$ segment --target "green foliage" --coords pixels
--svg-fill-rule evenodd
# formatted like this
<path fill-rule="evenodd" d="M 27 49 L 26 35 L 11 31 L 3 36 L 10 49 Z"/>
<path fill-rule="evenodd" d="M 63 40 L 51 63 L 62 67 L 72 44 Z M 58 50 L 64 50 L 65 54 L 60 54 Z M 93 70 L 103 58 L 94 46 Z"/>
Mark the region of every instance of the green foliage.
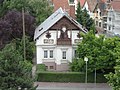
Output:
<path fill-rule="evenodd" d="M 80 5 L 80 1 L 78 4 L 78 6 L 76 12 L 77 12 L 76 16 L 76 20 L 87 29 L 90 30 L 90 27 L 94 25 L 94 21 L 91 17 L 90 19 L 90 15 L 89 15 L 87 10 L 86 9 L 82 10 Z"/>
<path fill-rule="evenodd" d="M 89 32 L 85 35 L 83 35 L 83 40 L 82 42 L 78 44 L 77 53 L 78 56 L 76 56 L 80 59 L 74 60 L 73 59 L 73 63 L 70 66 L 72 71 L 85 71 L 85 65 L 84 60 L 83 62 L 85 56 L 88 57 L 89 61 L 88 62 L 88 72 L 93 72 L 95 68 L 99 71 L 102 71 L 104 73 L 108 73 L 110 69 L 111 70 L 114 70 L 113 66 L 114 67 L 115 65 L 115 60 L 119 58 L 119 54 L 118 54 L 120 50 L 120 49 L 116 49 L 116 48 L 120 48 L 120 38 L 116 37 L 112 38 L 104 38 L 104 36 L 102 36 L 96 37 L 94 33 L 92 32 L 94 31 L 91 31 Z"/>
<path fill-rule="evenodd" d="M 22 8 L 26 9 L 25 10 L 25 12 L 29 12 L 30 14 L 36 18 L 36 23 L 39 24 L 45 20 L 52 12 L 52 8 L 48 2 L 47 0 L 5 0 L 1 6 L 0 4 L 0 17 L 4 16 L 7 12 L 8 11 L 15 9 L 16 10 L 22 12 Z"/>
<path fill-rule="evenodd" d="M 31 63 L 33 63 L 33 61 L 32 61 L 34 57 L 35 50 L 35 46 L 34 42 L 31 42 L 29 37 L 26 36 L 25 39 L 25 43 L 26 49 L 25 47 L 26 55 L 26 60 L 30 62 Z M 24 39 L 23 38 L 21 39 L 16 39 L 12 41 L 12 42 L 16 44 L 16 51 L 17 49 L 22 56 L 23 58 L 24 55 L 23 50 L 24 52 L 24 48 L 23 44 L 24 46 L 23 42 L 24 44 Z"/>
<path fill-rule="evenodd" d="M 84 60 L 82 59 L 79 60 L 75 58 L 75 60 L 74 58 L 72 63 L 70 63 L 70 70 L 73 71 L 80 71 L 82 67 L 84 64 Z"/>
<path fill-rule="evenodd" d="M 17 90 L 19 86 L 23 90 L 24 88 L 28 88 L 30 90 L 34 90 L 33 87 L 34 89 L 33 84 L 33 80 L 31 74 L 32 64 L 29 62 L 25 60 L 26 61 L 23 61 L 23 57 L 22 56 L 18 50 L 16 50 L 16 45 L 15 43 L 11 43 L 7 45 L 6 45 L 4 49 L 3 48 L 1 52 L 0 50 L 0 89 L 3 90 Z"/>
<path fill-rule="evenodd" d="M 46 71 L 46 67 L 45 64 L 37 64 L 36 68 L 36 72 Z"/>
<path fill-rule="evenodd" d="M 36 16 L 36 22 L 38 25 L 42 22 L 47 18 L 48 18 L 48 15 L 49 17 L 52 13 L 53 7 L 49 5 L 51 4 L 48 3 L 48 0 L 30 0 L 30 3 L 29 3 L 32 10 L 30 12 L 35 18 Z"/>
<path fill-rule="evenodd" d="M 37 81 L 50 82 L 75 82 L 84 83 L 85 81 L 85 74 L 84 73 L 76 72 L 40 72 L 36 74 L 38 74 L 38 78 Z M 103 74 L 97 74 L 97 83 L 105 83 L 106 81 L 106 79 L 105 79 Z M 94 81 L 94 74 L 90 73 L 88 75 L 88 81 L 89 83 L 93 83 Z"/>
<path fill-rule="evenodd" d="M 115 68 L 115 73 L 110 73 L 104 76 L 108 79 L 109 86 L 110 85 L 113 89 L 114 90 L 120 90 L 120 59 L 118 60 L 117 60 Z"/>

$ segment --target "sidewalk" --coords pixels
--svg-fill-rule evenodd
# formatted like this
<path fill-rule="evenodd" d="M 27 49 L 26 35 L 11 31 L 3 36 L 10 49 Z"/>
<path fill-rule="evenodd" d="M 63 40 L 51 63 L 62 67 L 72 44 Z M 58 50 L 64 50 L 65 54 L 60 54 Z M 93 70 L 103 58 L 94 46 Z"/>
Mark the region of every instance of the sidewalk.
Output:
<path fill-rule="evenodd" d="M 49 82 L 35 82 L 35 85 L 38 85 L 38 88 L 35 90 L 113 90 L 107 85 L 109 84 L 103 83 L 96 83 L 98 84 L 90 83 L 87 84 L 83 83 L 63 83 Z"/>

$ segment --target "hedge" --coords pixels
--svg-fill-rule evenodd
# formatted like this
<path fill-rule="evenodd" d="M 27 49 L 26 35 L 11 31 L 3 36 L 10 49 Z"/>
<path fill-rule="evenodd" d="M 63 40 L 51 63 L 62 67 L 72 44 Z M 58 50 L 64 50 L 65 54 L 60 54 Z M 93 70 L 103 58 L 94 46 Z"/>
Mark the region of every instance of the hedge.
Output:
<path fill-rule="evenodd" d="M 84 73 L 76 72 L 41 72 L 37 73 L 38 78 L 37 76 L 37 81 L 42 82 L 73 82 L 84 83 L 85 81 L 85 74 Z M 96 82 L 99 83 L 106 83 L 107 81 L 102 73 L 97 73 L 97 78 Z M 88 81 L 87 79 L 88 83 L 94 83 L 94 73 L 89 73 L 88 76 Z"/>
<path fill-rule="evenodd" d="M 37 64 L 36 68 L 36 72 L 46 71 L 46 67 L 45 64 Z"/>

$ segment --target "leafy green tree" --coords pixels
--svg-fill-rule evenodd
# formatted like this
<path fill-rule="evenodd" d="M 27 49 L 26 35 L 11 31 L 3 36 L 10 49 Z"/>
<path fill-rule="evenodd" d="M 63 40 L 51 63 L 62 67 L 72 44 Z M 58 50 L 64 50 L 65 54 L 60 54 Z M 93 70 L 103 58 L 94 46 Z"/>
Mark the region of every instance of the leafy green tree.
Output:
<path fill-rule="evenodd" d="M 29 90 L 35 90 L 35 87 L 33 85 L 33 81 L 31 73 L 32 65 L 31 63 L 25 60 L 26 61 L 24 61 L 22 56 L 18 50 L 15 48 L 17 48 L 15 43 L 13 42 L 11 43 L 6 45 L 4 49 L 3 48 L 1 52 L 0 50 L 0 89 L 3 90 L 18 90 L 18 86 L 19 88 L 20 86 L 21 90 L 25 90 L 23 89 L 26 88 Z"/>
<path fill-rule="evenodd" d="M 23 30 L 22 15 L 22 9 L 23 7 L 25 11 L 24 15 L 25 13 L 25 29 L 26 35 L 31 37 L 32 41 L 33 39 L 34 31 L 36 26 L 41 23 L 51 14 L 52 10 L 52 8 L 48 2 L 48 0 L 4 0 L 3 3 L 0 3 L 0 48 L 3 48 L 5 44 L 9 43 L 12 39 L 18 38 L 22 38 L 23 34 Z"/>
<path fill-rule="evenodd" d="M 52 8 L 49 3 L 48 0 L 6 0 L 1 4 L 0 5 L 0 9 L 1 7 L 0 12 L 0 17 L 4 16 L 7 12 L 8 11 L 13 10 L 13 9 L 18 11 L 21 12 L 22 12 L 22 8 L 24 8 L 25 12 L 29 12 L 30 14 L 31 15 L 35 17 L 36 19 L 36 23 L 39 24 L 45 20 L 52 12 Z"/>
<path fill-rule="evenodd" d="M 109 85 L 114 89 L 112 90 L 120 90 L 120 41 L 115 49 L 117 52 L 115 55 L 119 56 L 118 57 L 117 61 L 116 59 L 116 64 L 114 68 L 115 68 L 115 73 L 110 72 L 109 74 L 105 75 L 105 76 L 108 80 Z"/>
<path fill-rule="evenodd" d="M 23 35 L 23 28 L 22 17 L 22 13 L 18 11 L 14 10 L 10 10 L 12 11 L 8 11 L 4 16 L 1 21 L 2 23 L 3 20 L 7 22 L 8 22 L 12 29 L 11 33 L 11 37 L 9 37 L 14 39 L 17 38 L 21 38 Z M 34 22 L 35 24 L 35 18 L 28 13 L 25 13 L 25 29 L 26 35 L 31 37 L 32 38 L 34 34 L 35 27 Z"/>
<path fill-rule="evenodd" d="M 30 38 L 26 36 L 25 39 L 25 43 L 26 49 L 25 47 L 26 55 L 26 60 L 30 62 L 31 63 L 33 63 L 33 61 L 35 50 L 35 45 L 33 41 L 30 41 Z M 21 39 L 16 39 L 15 38 L 14 43 L 16 43 L 16 50 L 18 50 L 18 51 L 22 56 L 23 58 L 24 54 L 23 52 L 24 50 L 23 46 L 24 47 L 23 45 L 25 44 L 23 44 L 24 42 L 23 38 Z"/>
<path fill-rule="evenodd" d="M 11 40 L 10 36 L 11 36 L 12 29 L 10 24 L 8 24 L 10 23 L 4 20 L 0 20 L 0 50 L 4 45 L 5 43 L 10 41 Z"/>
<path fill-rule="evenodd" d="M 76 20 L 88 30 L 90 30 L 90 27 L 94 25 L 94 21 L 93 20 L 88 13 L 88 12 L 85 8 L 83 11 L 80 5 L 80 1 L 78 4 L 78 6 L 76 12 L 77 13 L 76 16 Z"/>
<path fill-rule="evenodd" d="M 53 8 L 48 1 L 49 0 L 30 0 L 29 3 L 30 1 L 29 5 L 30 3 L 31 11 L 30 10 L 31 16 L 32 14 L 35 18 L 36 16 L 36 22 L 38 26 L 41 22 L 42 22 L 52 14 Z"/>
<path fill-rule="evenodd" d="M 92 32 L 94 31 L 91 31 L 89 32 L 85 35 L 83 35 L 83 40 L 82 42 L 78 44 L 77 52 L 78 56 L 77 55 L 78 59 L 73 61 L 70 66 L 71 66 L 72 71 L 85 71 L 85 65 L 84 58 L 85 56 L 88 57 L 89 61 L 88 62 L 88 70 L 89 72 L 93 72 L 96 67 L 96 70 L 101 71 L 105 73 L 107 73 L 107 71 L 110 72 L 107 70 L 113 70 L 114 64 L 115 66 L 115 60 L 119 57 L 116 55 L 115 54 L 119 51 L 115 49 L 117 46 L 120 39 L 120 38 L 115 37 L 113 38 L 104 38 L 104 36 L 102 36 L 96 37 L 94 33 Z M 77 70 L 73 68 L 76 67 L 77 69 Z"/>
<path fill-rule="evenodd" d="M 13 39 L 18 38 L 22 38 L 23 34 L 23 29 L 22 18 L 22 14 L 19 12 L 15 10 L 10 10 L 12 11 L 8 11 L 4 16 L 4 17 L 1 18 L 0 23 L 0 48 L 4 47 L 4 45 L 8 43 Z M 35 27 L 34 22 L 35 24 L 35 18 L 28 13 L 25 13 L 25 32 L 27 36 L 29 36 L 33 41 L 32 37 L 33 38 Z"/>
<path fill-rule="evenodd" d="M 76 19 L 81 25 L 83 21 L 82 17 L 83 19 L 83 13 L 82 9 L 80 5 L 80 3 L 79 1 L 76 12 L 77 13 L 76 15 Z"/>

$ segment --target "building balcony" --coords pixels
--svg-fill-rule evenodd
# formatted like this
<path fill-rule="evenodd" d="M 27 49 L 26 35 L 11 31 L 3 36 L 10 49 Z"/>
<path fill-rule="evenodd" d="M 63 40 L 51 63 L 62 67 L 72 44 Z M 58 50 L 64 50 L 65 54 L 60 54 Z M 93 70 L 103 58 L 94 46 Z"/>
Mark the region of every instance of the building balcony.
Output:
<path fill-rule="evenodd" d="M 57 45 L 71 45 L 71 39 L 70 38 L 64 39 L 59 39 L 61 38 L 57 39 Z"/>

